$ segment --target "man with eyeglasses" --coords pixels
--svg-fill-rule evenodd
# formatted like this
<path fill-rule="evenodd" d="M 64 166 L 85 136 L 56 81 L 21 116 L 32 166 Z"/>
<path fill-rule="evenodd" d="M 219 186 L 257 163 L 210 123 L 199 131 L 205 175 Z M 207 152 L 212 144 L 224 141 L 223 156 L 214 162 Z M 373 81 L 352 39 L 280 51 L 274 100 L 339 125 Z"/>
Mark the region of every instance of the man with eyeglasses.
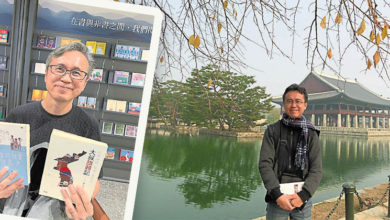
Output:
<path fill-rule="evenodd" d="M 283 95 L 283 104 L 284 112 L 281 120 L 268 126 L 264 134 L 263 140 L 260 153 L 259 168 L 260 174 L 267 192 L 265 199 L 267 203 L 267 211 L 266 220 L 285 219 L 311 219 L 311 213 L 312 203 L 311 198 L 319 185 L 322 177 L 322 165 L 321 152 L 319 140 L 319 131 L 305 118 L 303 114 L 307 106 L 308 96 L 305 88 L 293 83 L 285 91 Z"/>
<path fill-rule="evenodd" d="M 3 209 L 2 213 L 7 214 L 30 217 L 40 219 L 65 219 L 67 215 L 71 219 L 85 219 L 93 214 L 93 209 L 91 201 L 88 201 L 85 191 L 79 186 L 69 186 L 70 196 L 65 189 L 61 191 L 66 202 L 38 195 L 49 141 L 51 133 L 54 128 L 92 139 L 100 141 L 100 133 L 98 121 L 80 108 L 73 104 L 73 99 L 81 94 L 87 83 L 89 76 L 93 69 L 93 59 L 85 45 L 79 42 L 75 42 L 56 49 L 50 53 L 46 61 L 46 65 L 45 82 L 48 93 L 46 97 L 43 101 L 30 103 L 17 107 L 10 112 L 5 121 L 12 122 L 30 124 L 30 129 L 31 181 L 29 187 L 23 187 L 21 179 L 16 180 L 13 184 L 8 183 L 18 176 L 14 171 L 0 182 L 0 197 L 3 203 Z M 93 197 L 99 192 L 99 181 L 97 182 Z M 0 172 L 0 179 L 6 173 L 7 169 L 3 168 Z"/>

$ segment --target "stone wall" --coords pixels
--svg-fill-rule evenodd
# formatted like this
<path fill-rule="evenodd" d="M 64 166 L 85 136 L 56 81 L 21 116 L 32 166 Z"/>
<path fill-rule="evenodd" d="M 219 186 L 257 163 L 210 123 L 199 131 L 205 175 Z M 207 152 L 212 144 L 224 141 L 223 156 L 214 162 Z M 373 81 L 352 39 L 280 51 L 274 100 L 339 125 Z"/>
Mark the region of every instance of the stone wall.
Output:
<path fill-rule="evenodd" d="M 329 127 L 325 127 L 317 126 L 317 127 L 321 132 L 321 134 L 343 135 L 354 136 L 390 136 L 390 129 L 386 128 L 381 129 L 371 128 L 357 128 Z"/>

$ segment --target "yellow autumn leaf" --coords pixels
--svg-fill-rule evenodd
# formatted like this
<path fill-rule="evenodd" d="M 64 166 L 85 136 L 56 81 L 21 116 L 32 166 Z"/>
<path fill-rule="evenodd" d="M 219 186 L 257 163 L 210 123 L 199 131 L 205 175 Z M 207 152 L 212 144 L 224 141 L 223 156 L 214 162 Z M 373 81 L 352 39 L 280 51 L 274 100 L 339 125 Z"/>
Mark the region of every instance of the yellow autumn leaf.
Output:
<path fill-rule="evenodd" d="M 381 34 L 382 40 L 385 39 L 386 35 L 387 37 L 387 30 L 389 29 L 385 26 L 383 29 Z"/>
<path fill-rule="evenodd" d="M 370 36 L 370 41 L 374 42 L 375 38 L 375 34 L 374 31 L 371 31 Z"/>
<path fill-rule="evenodd" d="M 238 37 L 234 37 L 235 44 L 236 43 L 238 42 Z"/>
<path fill-rule="evenodd" d="M 328 58 L 331 59 L 333 57 L 332 52 L 330 47 L 327 53 Z"/>
<path fill-rule="evenodd" d="M 208 82 L 207 87 L 209 88 L 213 81 L 211 77 L 210 78 Z"/>
<path fill-rule="evenodd" d="M 326 28 L 326 16 L 324 16 L 321 21 L 320 25 L 322 28 Z"/>
<path fill-rule="evenodd" d="M 216 26 L 218 26 L 218 32 L 219 34 L 222 28 L 222 25 L 220 23 Z"/>
<path fill-rule="evenodd" d="M 194 45 L 194 41 L 195 39 L 194 35 L 191 35 L 189 39 L 190 40 L 188 40 L 190 45 Z"/>
<path fill-rule="evenodd" d="M 195 48 L 198 48 L 200 44 L 200 40 L 199 36 L 196 36 L 195 41 L 194 39 L 194 44 L 193 44 Z"/>
<path fill-rule="evenodd" d="M 357 31 L 357 35 L 361 35 L 365 30 L 366 26 L 365 24 L 365 20 L 363 19 L 358 30 Z"/>
<path fill-rule="evenodd" d="M 341 22 L 341 17 L 340 13 L 338 13 L 335 20 L 335 23 L 340 24 Z"/>
<path fill-rule="evenodd" d="M 226 9 L 228 5 L 228 1 L 226 0 L 225 0 L 223 4 L 223 8 Z"/>
<path fill-rule="evenodd" d="M 374 64 L 375 69 L 380 59 L 380 55 L 378 51 L 377 50 L 373 57 L 374 63 Z"/>
<path fill-rule="evenodd" d="M 216 14 L 215 12 L 212 18 L 212 21 L 215 20 L 216 16 Z"/>
<path fill-rule="evenodd" d="M 221 50 L 221 53 L 224 53 L 224 50 L 222 46 L 220 50 Z"/>
<path fill-rule="evenodd" d="M 367 69 L 370 69 L 372 65 L 372 63 L 370 59 L 368 59 L 367 64 Z"/>
<path fill-rule="evenodd" d="M 236 16 L 236 12 L 234 8 L 233 11 L 233 16 Z"/>
<path fill-rule="evenodd" d="M 388 30 L 390 28 L 388 23 L 385 21 L 384 24 L 384 28 L 385 26 Z"/>
<path fill-rule="evenodd" d="M 164 56 L 161 56 L 160 60 L 161 64 L 164 60 Z"/>
<path fill-rule="evenodd" d="M 376 43 L 375 41 L 376 45 L 379 45 L 381 42 L 381 37 L 379 33 L 378 33 L 376 37 Z"/>

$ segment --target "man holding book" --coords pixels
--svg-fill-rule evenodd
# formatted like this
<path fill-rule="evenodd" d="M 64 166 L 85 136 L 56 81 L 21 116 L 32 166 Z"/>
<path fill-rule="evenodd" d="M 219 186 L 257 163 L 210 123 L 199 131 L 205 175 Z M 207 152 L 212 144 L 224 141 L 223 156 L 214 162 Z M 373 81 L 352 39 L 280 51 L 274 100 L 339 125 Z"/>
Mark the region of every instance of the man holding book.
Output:
<path fill-rule="evenodd" d="M 308 96 L 305 88 L 293 83 L 285 91 L 283 95 L 283 106 L 285 111 L 281 120 L 273 124 L 269 125 L 264 134 L 260 155 L 259 166 L 259 170 L 265 187 L 267 191 L 265 199 L 267 203 L 267 220 L 280 219 L 311 219 L 311 209 L 312 205 L 311 198 L 319 185 L 322 175 L 322 165 L 321 152 L 319 140 L 319 131 L 305 118 L 303 114 L 307 106 Z M 301 183 L 302 189 L 298 190 Z"/>
<path fill-rule="evenodd" d="M 0 182 L 0 198 L 2 198 L 3 213 L 8 214 L 31 217 L 41 219 L 65 219 L 65 214 L 71 219 L 85 219 L 93 214 L 93 209 L 91 201 L 89 201 L 83 188 L 73 186 L 69 186 L 70 196 L 66 190 L 62 191 L 65 202 L 39 195 L 38 192 L 40 187 L 46 156 L 50 136 L 53 129 L 57 129 L 92 139 L 100 141 L 100 132 L 98 123 L 96 119 L 85 112 L 80 108 L 73 104 L 73 99 L 81 94 L 87 83 L 89 76 L 93 69 L 93 58 L 88 52 L 88 48 L 83 44 L 78 42 L 74 42 L 57 49 L 50 53 L 46 61 L 45 85 L 48 91 L 46 98 L 40 102 L 33 102 L 14 108 L 7 117 L 6 121 L 26 124 L 30 124 L 31 180 L 29 186 L 23 187 L 20 179 L 11 184 L 9 184 L 12 179 L 17 178 L 16 174 L 12 173 Z M 99 189 L 99 183 L 97 183 L 93 196 L 94 197 Z M 0 178 L 5 174 L 6 170 L 2 169 L 0 172 Z"/>

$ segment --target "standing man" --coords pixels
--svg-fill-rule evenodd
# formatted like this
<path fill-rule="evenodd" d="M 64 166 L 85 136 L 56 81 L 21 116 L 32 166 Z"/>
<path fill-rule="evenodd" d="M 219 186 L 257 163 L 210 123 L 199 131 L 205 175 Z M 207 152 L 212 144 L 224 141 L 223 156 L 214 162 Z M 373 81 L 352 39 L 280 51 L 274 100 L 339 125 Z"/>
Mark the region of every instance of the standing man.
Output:
<path fill-rule="evenodd" d="M 322 175 L 322 165 L 321 152 L 319 140 L 319 131 L 310 122 L 306 120 L 303 114 L 307 106 L 308 96 L 305 88 L 293 83 L 285 91 L 283 95 L 283 106 L 285 111 L 281 120 L 273 124 L 269 125 L 264 134 L 260 155 L 259 166 L 260 174 L 267 192 L 265 199 L 267 203 L 267 220 L 282 219 L 311 219 L 311 213 L 312 203 L 311 198 L 319 185 Z M 282 194 L 279 184 L 298 182 L 304 182 L 302 190 L 294 194 Z"/>
<path fill-rule="evenodd" d="M 88 200 L 85 191 L 81 187 L 69 186 L 70 194 L 63 188 L 62 192 L 65 202 L 39 195 L 38 193 L 40 186 L 49 140 L 53 129 L 57 129 L 85 137 L 100 141 L 100 134 L 99 125 L 96 119 L 85 112 L 80 108 L 73 104 L 73 99 L 80 95 L 86 85 L 93 68 L 93 59 L 85 45 L 79 42 L 75 42 L 57 49 L 50 53 L 46 61 L 45 85 L 48 91 L 47 97 L 42 102 L 34 102 L 19 106 L 9 113 L 6 119 L 7 122 L 12 122 L 30 124 L 30 129 L 31 181 L 29 187 L 23 187 L 20 179 L 9 185 L 11 180 L 18 176 L 14 171 L 0 182 L 0 198 L 2 198 L 3 207 L 0 207 L 1 213 L 20 216 L 24 216 L 41 219 L 64 219 L 67 217 L 71 219 L 85 219 L 93 214 L 92 202 Z M 4 176 L 8 168 L 3 168 L 0 172 L 0 179 Z M 97 194 L 100 185 L 98 181 L 93 197 Z"/>

